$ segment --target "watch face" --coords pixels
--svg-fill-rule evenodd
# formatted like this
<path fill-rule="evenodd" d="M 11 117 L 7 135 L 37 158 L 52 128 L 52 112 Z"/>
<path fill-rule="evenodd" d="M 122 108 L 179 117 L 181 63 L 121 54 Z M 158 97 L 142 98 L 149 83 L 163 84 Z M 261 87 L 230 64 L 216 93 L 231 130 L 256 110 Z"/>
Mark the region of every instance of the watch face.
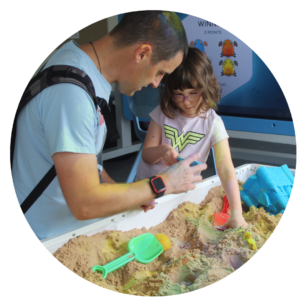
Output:
<path fill-rule="evenodd" d="M 151 180 L 155 189 L 157 193 L 160 193 L 166 190 L 165 184 L 164 183 L 160 177 L 155 177 L 157 178 L 154 178 Z"/>

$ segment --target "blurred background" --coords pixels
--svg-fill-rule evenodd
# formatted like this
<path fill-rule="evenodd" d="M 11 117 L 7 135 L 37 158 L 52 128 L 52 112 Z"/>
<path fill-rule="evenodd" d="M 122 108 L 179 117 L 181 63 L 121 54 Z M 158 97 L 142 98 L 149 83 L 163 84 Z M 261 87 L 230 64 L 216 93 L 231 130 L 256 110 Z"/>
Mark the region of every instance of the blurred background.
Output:
<path fill-rule="evenodd" d="M 245 164 L 256 163 L 275 166 L 286 164 L 291 168 L 296 168 L 296 144 L 295 135 L 277 134 L 261 132 L 240 131 L 238 127 L 228 126 L 224 123 L 230 137 L 229 141 L 234 167 L 237 167 Z M 137 136 L 133 125 L 133 121 L 128 110 L 126 99 L 118 91 L 116 86 L 112 83 L 112 93 L 109 100 L 109 104 L 117 125 L 121 138 L 117 142 L 109 143 L 106 140 L 103 153 L 104 167 L 110 176 L 117 182 L 125 182 L 129 174 L 138 152 L 141 146 L 141 142 Z M 113 29 L 118 22 L 119 16 L 113 16 L 109 18 L 101 20 L 75 33 L 61 44 L 57 48 L 72 39 L 81 45 L 94 41 L 104 36 Z M 201 174 L 206 178 L 215 174 L 212 157 L 210 153 L 207 161 L 208 169 Z M 219 110 L 223 116 L 226 116 L 226 105 L 221 105 Z M 244 118 L 249 108 L 243 110 Z M 276 121 L 282 122 L 279 116 Z M 231 92 L 226 99 L 230 98 Z M 185 25 L 188 30 L 189 25 Z M 275 127 L 275 123 L 271 125 Z M 258 94 L 260 92 L 254 91 Z M 269 117 L 266 119 L 273 119 Z"/>

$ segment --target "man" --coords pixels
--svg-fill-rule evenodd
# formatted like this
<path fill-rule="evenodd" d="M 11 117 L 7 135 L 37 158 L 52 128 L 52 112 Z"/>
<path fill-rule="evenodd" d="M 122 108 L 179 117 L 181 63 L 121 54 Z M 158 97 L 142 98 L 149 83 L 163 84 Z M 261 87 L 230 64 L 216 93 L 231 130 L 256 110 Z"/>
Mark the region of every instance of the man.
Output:
<path fill-rule="evenodd" d="M 21 112 L 18 118 L 13 168 L 13 179 L 17 195 L 20 205 L 54 163 L 57 176 L 25 215 L 29 223 L 40 240 L 67 231 L 73 230 L 101 218 L 143 205 L 158 195 L 148 179 L 130 184 L 116 184 L 108 175 L 102 166 L 98 166 L 96 156 L 102 149 L 105 141 L 106 127 L 100 109 L 96 110 L 93 101 L 83 89 L 73 84 L 63 83 L 45 89 L 31 100 Z M 79 46 L 72 41 L 61 47 L 48 61 L 45 68 L 55 65 L 72 65 L 86 72 L 93 82 L 97 97 L 108 99 L 111 91 L 110 83 L 116 82 L 121 93 L 131 96 L 136 91 L 150 84 L 156 89 L 165 73 L 171 73 L 182 61 L 188 48 L 185 32 L 181 22 L 175 13 L 169 12 L 146 11 L 125 14 L 120 22 L 109 34 L 93 43 Z M 198 182 L 203 178 L 195 175 L 205 169 L 206 165 L 189 167 L 190 162 L 198 158 L 198 153 L 183 162 L 176 164 L 160 176 L 166 187 L 165 194 L 185 192 L 195 187 L 194 183 Z M 102 183 L 99 182 L 98 167 L 101 171 Z"/>

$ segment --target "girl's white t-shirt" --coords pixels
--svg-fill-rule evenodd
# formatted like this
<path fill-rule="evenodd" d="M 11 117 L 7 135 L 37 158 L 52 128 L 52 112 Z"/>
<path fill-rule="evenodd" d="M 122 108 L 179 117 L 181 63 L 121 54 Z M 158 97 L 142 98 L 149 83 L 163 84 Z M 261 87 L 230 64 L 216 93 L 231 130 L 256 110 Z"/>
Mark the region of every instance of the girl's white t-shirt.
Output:
<path fill-rule="evenodd" d="M 177 152 L 179 156 L 184 158 L 196 153 L 200 153 L 201 157 L 198 161 L 203 163 L 207 160 L 211 147 L 223 140 L 229 137 L 227 133 L 223 122 L 220 116 L 218 116 L 214 110 L 210 109 L 204 114 L 199 117 L 189 118 L 181 116 L 178 109 L 175 111 L 176 115 L 174 119 L 171 119 L 165 116 L 161 110 L 160 106 L 157 106 L 149 115 L 155 122 L 161 126 L 162 134 L 162 140 L 161 144 L 171 145 Z M 141 180 L 161 173 L 168 168 L 163 159 L 160 159 L 157 163 L 150 165 L 141 160 L 141 161 L 137 169 L 137 173 L 135 181 Z"/>

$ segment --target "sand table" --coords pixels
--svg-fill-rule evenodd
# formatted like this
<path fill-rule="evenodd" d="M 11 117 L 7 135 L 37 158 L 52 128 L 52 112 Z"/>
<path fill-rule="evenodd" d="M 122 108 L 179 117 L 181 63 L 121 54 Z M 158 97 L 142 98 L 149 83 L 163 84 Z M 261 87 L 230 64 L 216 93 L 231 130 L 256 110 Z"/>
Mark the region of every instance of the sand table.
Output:
<path fill-rule="evenodd" d="M 178 208 L 171 211 L 167 219 L 163 222 L 150 228 L 134 229 L 126 232 L 118 231 L 106 231 L 90 236 L 79 236 L 71 240 L 55 252 L 54 256 L 68 268 L 83 278 L 100 286 L 121 293 L 144 296 L 161 296 L 181 294 L 205 287 L 225 277 L 235 271 L 250 259 L 263 245 L 275 229 L 282 215 L 271 216 L 261 208 L 257 209 L 252 206 L 249 211 L 244 213 L 244 218 L 250 226 L 246 229 L 229 229 L 223 232 L 216 230 L 212 225 L 212 214 L 222 211 L 224 190 L 219 186 L 211 189 L 205 199 L 199 204 L 184 202 Z M 149 264 L 143 264 L 133 261 L 111 273 L 104 280 L 101 273 L 93 273 L 91 269 L 94 265 L 103 265 L 129 252 L 127 246 L 130 239 L 146 232 L 154 234 L 161 233 L 166 234 L 172 242 L 172 246 Z M 242 236 L 246 231 L 250 233 L 257 246 L 257 250 L 252 250 Z"/>

